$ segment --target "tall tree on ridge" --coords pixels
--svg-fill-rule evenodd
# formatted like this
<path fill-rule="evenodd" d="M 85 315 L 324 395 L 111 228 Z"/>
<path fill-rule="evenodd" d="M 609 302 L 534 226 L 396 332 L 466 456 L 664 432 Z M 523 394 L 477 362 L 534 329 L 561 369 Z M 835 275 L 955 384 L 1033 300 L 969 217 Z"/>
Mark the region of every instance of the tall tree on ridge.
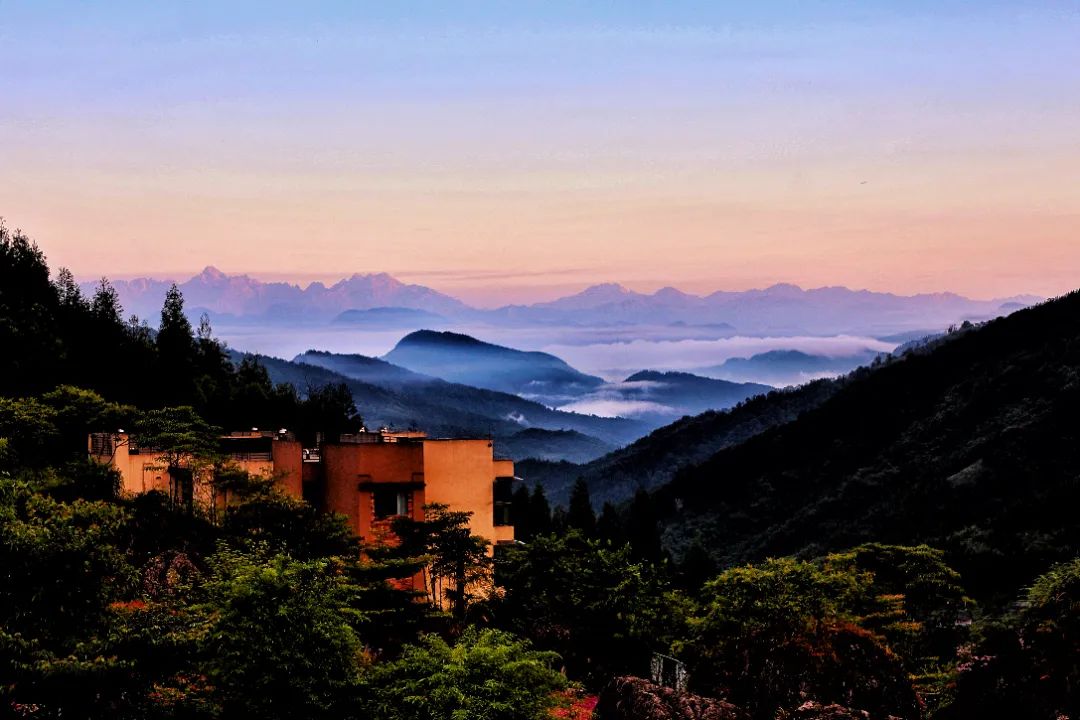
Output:
<path fill-rule="evenodd" d="M 161 320 L 156 341 L 159 357 L 160 367 L 164 376 L 162 385 L 165 404 L 171 404 L 192 397 L 194 391 L 193 380 L 195 341 L 192 326 L 184 313 L 184 303 L 182 294 L 175 283 L 167 291 L 161 314 Z"/>
<path fill-rule="evenodd" d="M 586 537 L 593 537 L 596 533 L 596 517 L 592 505 L 587 482 L 582 478 L 578 478 L 574 485 L 570 496 L 567 515 L 567 523 L 570 528 L 579 529 Z"/>

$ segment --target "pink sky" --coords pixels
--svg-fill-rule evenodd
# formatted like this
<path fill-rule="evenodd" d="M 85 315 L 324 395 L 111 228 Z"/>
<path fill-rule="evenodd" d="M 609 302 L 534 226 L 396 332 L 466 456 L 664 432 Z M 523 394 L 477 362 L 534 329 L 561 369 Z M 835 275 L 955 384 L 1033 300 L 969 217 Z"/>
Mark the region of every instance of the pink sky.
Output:
<path fill-rule="evenodd" d="M 197 22 L 152 9 L 82 9 L 61 18 L 31 3 L 12 7 L 19 33 L 1 37 L 0 215 L 38 240 L 54 266 L 68 266 L 81 277 L 146 275 L 184 277 L 212 264 L 228 272 L 303 281 L 382 271 L 485 305 L 550 298 L 598 282 L 616 281 L 643 291 L 671 284 L 696 293 L 790 282 L 804 286 L 839 285 L 905 293 L 951 290 L 975 297 L 1060 293 L 1080 286 L 1080 15 L 1059 3 L 988 3 L 976 12 L 873 0 L 855 15 L 806 16 L 798 4 L 780 3 L 736 11 L 678 3 L 616 17 L 599 4 L 527 6 L 539 16 L 474 17 L 368 16 L 294 18 L 282 10 L 253 18 L 220 15 L 208 4 Z"/>

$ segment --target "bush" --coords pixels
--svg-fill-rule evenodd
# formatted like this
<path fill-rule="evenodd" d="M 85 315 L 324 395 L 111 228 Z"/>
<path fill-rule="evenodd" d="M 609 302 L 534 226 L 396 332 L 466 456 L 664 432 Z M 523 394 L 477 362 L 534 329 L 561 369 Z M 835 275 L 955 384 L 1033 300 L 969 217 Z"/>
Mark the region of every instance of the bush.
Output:
<path fill-rule="evenodd" d="M 559 660 L 554 653 L 532 650 L 529 643 L 506 632 L 469 628 L 452 647 L 439 636 L 427 635 L 421 644 L 407 647 L 398 660 L 377 665 L 371 669 L 364 681 L 365 708 L 369 717 L 385 720 L 541 720 L 560 702 L 556 692 L 566 687 L 566 679 L 551 667 Z"/>

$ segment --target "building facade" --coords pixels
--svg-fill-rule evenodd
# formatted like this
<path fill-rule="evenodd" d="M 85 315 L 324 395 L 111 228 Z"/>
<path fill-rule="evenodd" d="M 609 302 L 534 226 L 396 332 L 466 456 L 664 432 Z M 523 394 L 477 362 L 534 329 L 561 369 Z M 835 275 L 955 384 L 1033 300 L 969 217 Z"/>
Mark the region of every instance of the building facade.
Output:
<path fill-rule="evenodd" d="M 216 468 L 193 469 L 169 468 L 162 452 L 136 446 L 128 433 L 93 433 L 88 440 L 90 456 L 115 468 L 120 474 L 123 492 L 130 495 L 155 490 L 167 493 L 175 502 L 191 506 L 220 507 L 230 503 L 227 493 L 203 476 L 229 467 L 269 479 L 284 494 L 304 499 L 323 510 L 343 514 L 356 534 L 369 541 L 383 535 L 393 517 L 404 515 L 423 520 L 425 504 L 446 504 L 451 510 L 471 512 L 470 531 L 496 544 L 513 542 L 514 534 L 509 510 L 514 479 L 513 461 L 495 457 L 490 439 L 453 439 L 429 438 L 421 432 L 366 432 L 342 436 L 339 441 L 305 448 L 291 433 L 251 430 L 222 436 L 219 440 L 220 462 Z"/>

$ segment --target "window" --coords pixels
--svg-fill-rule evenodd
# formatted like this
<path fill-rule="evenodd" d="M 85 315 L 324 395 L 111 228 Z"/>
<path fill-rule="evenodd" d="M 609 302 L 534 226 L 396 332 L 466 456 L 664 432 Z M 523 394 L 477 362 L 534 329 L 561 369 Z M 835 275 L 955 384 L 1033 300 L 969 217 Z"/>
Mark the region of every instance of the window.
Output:
<path fill-rule="evenodd" d="M 510 526 L 514 524 L 511 513 L 514 477 L 500 477 L 495 480 L 493 487 L 493 526 Z"/>
<path fill-rule="evenodd" d="M 390 488 L 376 488 L 373 492 L 374 515 L 375 519 L 384 519 L 396 516 L 408 515 L 409 509 L 410 492 L 392 487 Z"/>

